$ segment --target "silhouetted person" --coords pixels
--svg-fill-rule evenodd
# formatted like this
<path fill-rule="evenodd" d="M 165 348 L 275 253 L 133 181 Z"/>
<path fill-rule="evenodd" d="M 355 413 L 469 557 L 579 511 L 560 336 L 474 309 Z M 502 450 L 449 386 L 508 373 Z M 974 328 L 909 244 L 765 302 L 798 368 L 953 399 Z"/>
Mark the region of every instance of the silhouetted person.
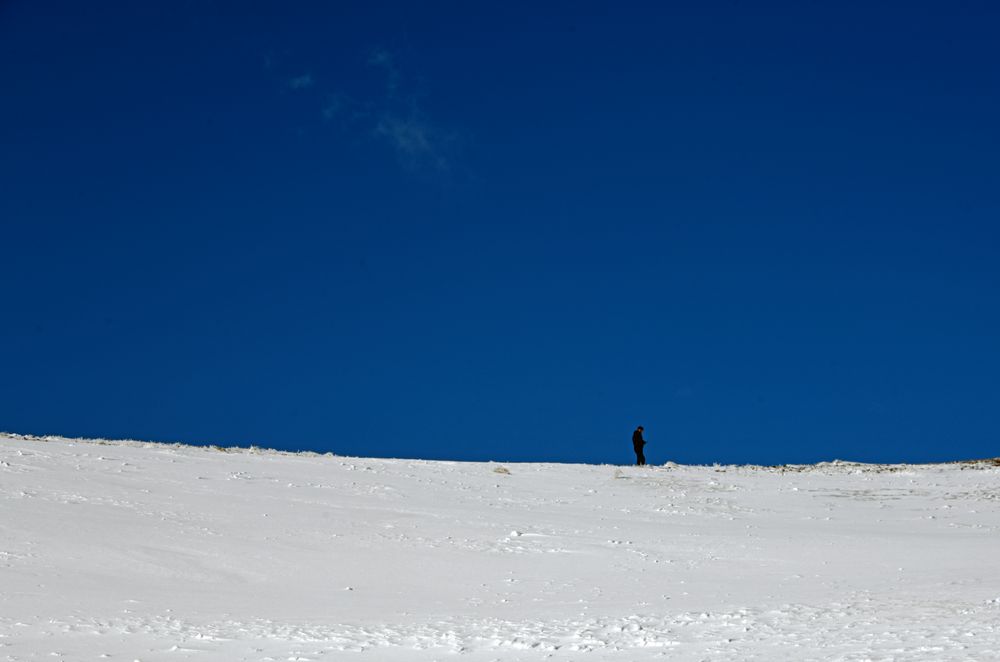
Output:
<path fill-rule="evenodd" d="M 633 443 L 633 447 L 636 454 L 637 460 L 636 462 L 637 466 L 642 466 L 646 463 L 644 455 L 643 448 L 646 442 L 643 438 L 643 427 L 639 425 L 633 433 L 632 439 Z"/>

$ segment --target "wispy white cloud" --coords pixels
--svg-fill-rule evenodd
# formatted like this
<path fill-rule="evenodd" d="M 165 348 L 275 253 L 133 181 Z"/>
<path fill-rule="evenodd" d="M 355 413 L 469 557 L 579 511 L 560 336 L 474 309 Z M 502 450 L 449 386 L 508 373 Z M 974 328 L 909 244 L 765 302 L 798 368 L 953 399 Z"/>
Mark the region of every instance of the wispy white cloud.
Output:
<path fill-rule="evenodd" d="M 395 150 L 401 162 L 408 168 L 427 166 L 443 171 L 449 169 L 450 163 L 446 155 L 454 139 L 416 115 L 412 115 L 404 117 L 386 113 L 379 119 L 375 129 L 375 134 L 389 143 Z"/>
<path fill-rule="evenodd" d="M 403 76 L 394 56 L 390 51 L 380 48 L 372 51 L 368 60 L 368 65 L 381 71 L 384 78 L 385 99 L 375 105 L 374 120 L 374 135 L 393 148 L 400 163 L 410 169 L 431 169 L 438 172 L 450 170 L 456 140 L 454 132 L 449 132 L 428 118 L 421 103 L 421 96 Z"/>
<path fill-rule="evenodd" d="M 305 89 L 313 86 L 315 82 L 310 72 L 290 79 L 289 78 L 288 85 L 290 89 L 297 90 Z"/>
<path fill-rule="evenodd" d="M 449 171 L 454 161 L 458 142 L 456 132 L 447 130 L 435 122 L 424 112 L 423 95 L 411 79 L 404 75 L 395 55 L 385 48 L 377 48 L 368 52 L 366 61 L 369 80 L 359 87 L 370 90 L 364 94 L 352 94 L 350 89 L 339 89 L 323 85 L 309 72 L 293 76 L 275 74 L 286 88 L 297 92 L 310 91 L 310 97 L 316 99 L 323 122 L 342 131 L 359 134 L 383 144 L 391 149 L 400 164 L 407 169 L 439 173 Z M 265 70 L 270 71 L 278 70 L 276 59 L 270 52 L 265 56 Z M 381 91 L 371 92 L 372 87 Z"/>

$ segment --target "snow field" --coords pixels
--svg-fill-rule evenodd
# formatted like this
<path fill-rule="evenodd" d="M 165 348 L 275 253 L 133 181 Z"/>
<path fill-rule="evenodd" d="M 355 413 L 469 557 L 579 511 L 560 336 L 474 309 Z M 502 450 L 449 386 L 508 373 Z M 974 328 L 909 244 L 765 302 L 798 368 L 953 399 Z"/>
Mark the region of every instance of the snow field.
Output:
<path fill-rule="evenodd" d="M 250 450 L 231 451 L 176 445 L 0 435 L 0 660 L 470 660 L 1000 660 L 1000 467 L 994 462 L 883 466 L 836 463 L 784 468 L 463 463 L 370 459 Z"/>

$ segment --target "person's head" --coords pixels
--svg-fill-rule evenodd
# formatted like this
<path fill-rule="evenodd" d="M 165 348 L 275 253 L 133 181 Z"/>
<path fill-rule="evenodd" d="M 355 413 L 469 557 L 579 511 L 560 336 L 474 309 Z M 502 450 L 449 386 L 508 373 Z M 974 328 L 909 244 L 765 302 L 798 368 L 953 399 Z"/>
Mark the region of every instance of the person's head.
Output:
<path fill-rule="evenodd" d="M 641 432 L 642 431 L 644 431 L 643 425 L 642 427 L 641 425 L 637 427 L 637 430 Z"/>

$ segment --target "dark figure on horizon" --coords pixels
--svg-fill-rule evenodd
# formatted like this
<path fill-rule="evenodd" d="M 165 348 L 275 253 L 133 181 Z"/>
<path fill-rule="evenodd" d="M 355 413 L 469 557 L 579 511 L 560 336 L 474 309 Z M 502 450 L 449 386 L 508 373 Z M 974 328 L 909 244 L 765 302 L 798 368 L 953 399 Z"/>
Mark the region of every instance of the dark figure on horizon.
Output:
<path fill-rule="evenodd" d="M 643 438 L 643 426 L 638 426 L 632 435 L 633 447 L 637 458 L 636 462 L 637 466 L 642 466 L 646 464 L 643 448 L 646 442 Z"/>

